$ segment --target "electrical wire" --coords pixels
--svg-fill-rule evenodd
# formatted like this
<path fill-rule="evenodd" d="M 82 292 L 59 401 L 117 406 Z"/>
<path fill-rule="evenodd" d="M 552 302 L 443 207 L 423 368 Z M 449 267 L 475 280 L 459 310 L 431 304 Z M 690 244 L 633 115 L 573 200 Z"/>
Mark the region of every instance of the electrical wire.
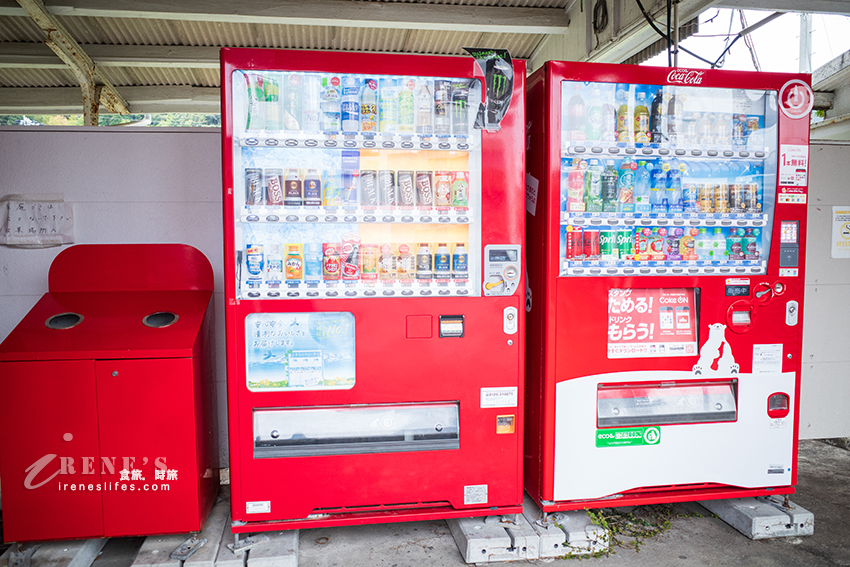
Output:
<path fill-rule="evenodd" d="M 744 35 L 744 41 L 749 51 L 756 71 L 761 71 L 761 67 L 757 56 L 754 43 L 751 34 Z M 742 27 L 742 29 L 746 29 L 749 27 L 743 10 L 739 10 L 739 15 Z"/>
<path fill-rule="evenodd" d="M 737 34 L 732 34 L 731 31 L 734 19 L 734 11 L 730 11 L 729 32 L 724 43 L 724 50 L 721 55 L 718 59 L 712 66 L 713 69 L 716 66 L 722 67 L 725 63 L 725 56 L 728 50 L 731 49 L 730 41 L 730 37 L 739 35 Z M 731 42 L 733 43 L 737 40 L 737 36 L 736 39 Z"/>
<path fill-rule="evenodd" d="M 672 4 L 672 0 L 667 0 L 666 6 L 667 8 L 666 12 L 667 26 L 667 51 L 668 67 L 672 67 L 672 54 L 671 21 Z"/>
<path fill-rule="evenodd" d="M 655 24 L 653 20 L 646 11 L 640 0 L 635 0 L 645 19 L 656 33 L 660 35 L 663 38 L 667 39 L 669 45 L 670 39 L 669 35 L 661 31 Z M 680 45 L 679 48 L 682 51 L 703 62 L 713 66 L 712 62 L 698 55 L 691 51 L 686 49 Z"/>

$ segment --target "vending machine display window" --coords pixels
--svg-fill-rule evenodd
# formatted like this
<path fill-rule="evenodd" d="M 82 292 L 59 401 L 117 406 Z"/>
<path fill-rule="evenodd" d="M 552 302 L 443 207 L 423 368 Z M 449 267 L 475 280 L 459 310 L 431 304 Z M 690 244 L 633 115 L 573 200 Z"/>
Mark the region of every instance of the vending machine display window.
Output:
<path fill-rule="evenodd" d="M 306 312 L 302 313 L 251 313 L 245 319 L 247 387 L 252 391 L 304 390 L 349 389 L 355 385 L 355 320 L 353 314 L 348 312 Z"/>
<path fill-rule="evenodd" d="M 775 92 L 749 89 L 709 89 L 685 86 L 562 81 L 560 196 L 561 224 L 560 275 L 665 275 L 737 272 L 751 274 L 765 274 L 770 246 L 770 229 L 776 192 L 777 108 Z"/>
<path fill-rule="evenodd" d="M 692 288 L 670 288 L 636 289 L 608 289 L 607 353 L 609 359 L 622 358 L 643 358 L 688 357 L 697 354 L 699 319 L 696 290 Z"/>
<path fill-rule="evenodd" d="M 347 74 L 235 70 L 232 75 L 232 95 L 235 114 L 234 141 L 236 248 L 242 257 L 237 285 L 242 299 L 260 299 L 480 296 L 480 278 L 481 134 L 472 124 L 483 93 L 481 80 L 440 77 Z"/>

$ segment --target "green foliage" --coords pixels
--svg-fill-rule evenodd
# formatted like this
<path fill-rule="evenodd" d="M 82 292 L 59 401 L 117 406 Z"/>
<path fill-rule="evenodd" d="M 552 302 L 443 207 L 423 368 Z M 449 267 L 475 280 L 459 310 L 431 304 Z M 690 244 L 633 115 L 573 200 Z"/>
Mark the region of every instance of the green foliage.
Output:
<path fill-rule="evenodd" d="M 219 114 L 183 113 L 161 113 L 150 115 L 151 121 L 150 126 L 157 127 L 221 127 L 221 119 Z M 83 115 L 0 115 L 0 125 L 21 125 L 76 126 L 82 126 L 84 122 Z M 110 114 L 99 114 L 99 126 L 112 126 L 125 123 L 145 120 L 146 115 L 142 114 L 122 115 Z"/>

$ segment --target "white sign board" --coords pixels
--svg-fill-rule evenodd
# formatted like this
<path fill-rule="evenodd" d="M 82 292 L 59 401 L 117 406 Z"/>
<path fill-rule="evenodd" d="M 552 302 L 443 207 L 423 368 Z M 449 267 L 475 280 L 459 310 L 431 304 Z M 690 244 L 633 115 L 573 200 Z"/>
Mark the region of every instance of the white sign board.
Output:
<path fill-rule="evenodd" d="M 850 258 L 850 206 L 832 206 L 832 228 L 831 251 L 831 258 L 835 259 Z"/>

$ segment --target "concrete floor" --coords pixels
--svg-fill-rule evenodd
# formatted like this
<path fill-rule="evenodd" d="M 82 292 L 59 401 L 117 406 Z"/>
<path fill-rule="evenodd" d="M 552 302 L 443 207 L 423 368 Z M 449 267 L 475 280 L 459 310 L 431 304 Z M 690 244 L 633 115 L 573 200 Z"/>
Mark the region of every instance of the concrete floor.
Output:
<path fill-rule="evenodd" d="M 647 539 L 639 550 L 616 548 L 609 557 L 582 560 L 592 565 L 642 567 L 728 566 L 733 567 L 795 567 L 850 566 L 850 451 L 817 441 L 801 441 L 799 447 L 799 469 L 797 493 L 791 497 L 793 502 L 815 514 L 815 535 L 803 538 L 782 538 L 771 540 L 750 540 L 696 504 L 679 505 L 674 508 L 683 515 L 672 519 L 670 529 L 653 538 Z M 300 534 L 300 567 L 354 567 L 465 566 L 445 523 L 436 521 L 374 526 L 304 530 Z M 557 559 L 493 564 L 489 565 L 570 565 L 577 561 Z M 701 512 L 702 517 L 693 517 L 694 511 Z"/>
<path fill-rule="evenodd" d="M 793 502 L 815 514 L 814 535 L 810 537 L 752 541 L 695 504 L 676 505 L 675 510 L 680 514 L 672 518 L 670 529 L 645 541 L 639 552 L 617 547 L 609 557 L 583 559 L 591 565 L 645 567 L 733 566 L 738 567 L 795 567 L 850 566 L 850 451 L 818 441 L 802 441 L 799 446 L 799 469 L 797 493 L 791 498 Z M 430 521 L 393 524 L 305 530 L 300 531 L 299 567 L 420 567 L 465 566 L 445 521 Z M 93 567 L 130 567 L 143 538 L 110 539 Z M 567 565 L 576 560 L 550 559 L 525 562 L 501 563 L 488 565 Z"/>

